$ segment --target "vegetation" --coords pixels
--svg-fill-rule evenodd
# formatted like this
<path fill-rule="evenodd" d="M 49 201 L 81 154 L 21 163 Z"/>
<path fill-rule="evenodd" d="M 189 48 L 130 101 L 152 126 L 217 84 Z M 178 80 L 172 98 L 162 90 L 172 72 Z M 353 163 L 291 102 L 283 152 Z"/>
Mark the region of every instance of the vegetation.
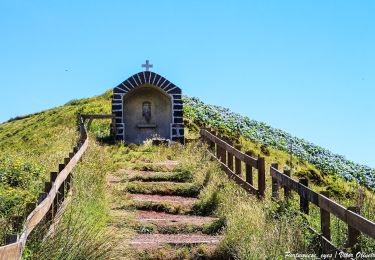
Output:
<path fill-rule="evenodd" d="M 267 181 L 270 182 L 268 170 L 271 163 L 278 163 L 281 169 L 293 167 L 293 177 L 308 176 L 313 190 L 328 190 L 333 199 L 346 206 L 360 206 L 362 215 L 375 221 L 375 199 L 373 191 L 375 174 L 373 169 L 355 164 L 324 149 L 258 122 L 236 115 L 222 108 L 206 105 L 196 99 L 185 98 L 185 113 L 186 135 L 190 143 L 184 148 L 178 145 L 171 147 L 156 147 L 148 143 L 141 146 L 116 144 L 108 145 L 109 121 L 94 121 L 90 130 L 90 147 L 82 162 L 75 170 L 73 197 L 55 232 L 44 242 L 35 234 L 48 232 L 41 227 L 28 242 L 24 257 L 32 259 L 84 259 L 117 258 L 119 251 L 111 250 L 120 246 L 107 238 L 116 236 L 113 232 L 120 231 L 129 236 L 137 232 L 152 232 L 173 233 L 177 230 L 187 232 L 198 230 L 193 226 L 176 227 L 162 230 L 134 225 L 133 208 L 186 214 L 193 213 L 208 216 L 215 216 L 219 219 L 214 225 L 206 226 L 202 231 L 209 234 L 216 233 L 223 235 L 223 239 L 214 254 L 217 259 L 281 258 L 286 252 L 314 252 L 314 237 L 305 231 L 308 224 L 319 230 L 319 209 L 312 207 L 309 217 L 298 213 L 298 200 L 296 196 L 289 202 L 270 202 L 269 188 L 265 200 L 261 201 L 245 192 L 231 181 L 205 153 L 205 148 L 200 142 L 191 140 L 198 138 L 198 125 L 205 124 L 220 130 L 225 136 L 255 157 L 259 155 L 266 157 Z M 77 138 L 76 127 L 76 114 L 81 113 L 110 113 L 111 92 L 107 91 L 104 95 L 88 99 L 71 101 L 63 106 L 35 114 L 13 119 L 0 125 L 0 245 L 4 234 L 15 232 L 10 224 L 13 216 L 23 215 L 26 202 L 35 202 L 49 176 L 49 171 L 56 171 L 58 165 L 73 147 Z M 120 176 L 122 168 L 162 172 L 170 170 L 162 165 L 153 165 L 148 163 L 164 160 L 177 160 L 181 162 L 174 173 L 146 175 L 135 174 L 120 182 L 120 189 L 109 197 L 105 184 L 108 172 L 113 172 Z M 164 202 L 129 202 L 127 193 L 134 191 L 148 193 L 159 192 L 189 196 L 196 195 L 199 199 L 193 206 L 175 205 Z M 346 225 L 333 217 L 332 230 L 333 243 L 345 248 Z M 208 256 L 204 248 L 175 250 L 183 259 L 187 256 Z M 117 209 L 128 213 L 119 220 L 109 214 L 109 209 L 114 203 L 112 197 L 121 198 Z M 375 248 L 374 240 L 360 236 L 362 251 L 369 252 Z M 144 183 L 129 184 L 128 180 L 149 181 L 163 181 L 160 185 L 151 187 Z M 177 189 L 168 186 L 168 181 L 186 182 Z M 288 144 L 293 141 L 293 161 L 291 162 Z M 121 257 L 133 254 L 126 249 Z"/>
<path fill-rule="evenodd" d="M 24 255 L 24 259 L 101 259 L 115 257 L 112 253 L 113 245 L 112 241 L 107 239 L 113 235 L 106 227 L 110 220 L 108 203 L 106 195 L 106 175 L 111 169 L 109 153 L 105 151 L 106 147 L 101 147 L 92 141 L 82 161 L 74 170 L 73 189 L 70 201 L 62 217 L 53 232 L 48 229 L 49 223 L 37 230 L 29 240 Z M 47 239 L 41 240 L 40 234 L 47 234 Z"/>
<path fill-rule="evenodd" d="M 375 169 L 349 161 L 343 156 L 334 154 L 328 150 L 318 146 L 301 138 L 294 137 L 283 131 L 272 127 L 264 123 L 256 121 L 232 112 L 228 109 L 222 107 L 205 104 L 197 98 L 187 98 L 186 96 L 184 100 L 185 104 L 185 116 L 191 120 L 209 126 L 213 127 L 229 134 L 240 135 L 248 140 L 254 141 L 260 144 L 264 148 L 271 147 L 286 152 L 290 153 L 302 160 L 310 163 L 326 174 L 336 175 L 341 177 L 348 181 L 354 180 L 375 190 Z"/>
<path fill-rule="evenodd" d="M 110 112 L 110 104 L 111 92 L 107 91 L 104 95 L 88 99 L 84 99 L 79 101 L 71 102 L 66 105 L 24 117 L 13 119 L 0 125 L 0 237 L 0 246 L 4 241 L 3 237 L 7 233 L 17 233 L 19 230 L 12 230 L 12 217 L 17 216 L 24 216 L 26 202 L 37 202 L 38 194 L 44 189 L 44 182 L 49 180 L 49 172 L 53 171 L 57 171 L 58 165 L 71 151 L 76 142 L 77 137 L 76 126 L 76 117 L 78 113 L 106 113 Z M 91 128 L 95 135 L 100 138 L 108 134 L 108 122 L 95 122 Z"/>

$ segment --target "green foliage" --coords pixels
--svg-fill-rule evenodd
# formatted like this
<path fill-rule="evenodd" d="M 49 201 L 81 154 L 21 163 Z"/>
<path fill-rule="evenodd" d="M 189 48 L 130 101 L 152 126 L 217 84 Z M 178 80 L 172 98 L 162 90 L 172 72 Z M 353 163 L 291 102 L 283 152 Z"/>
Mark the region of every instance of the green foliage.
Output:
<path fill-rule="evenodd" d="M 127 206 L 122 209 L 129 209 L 134 208 L 140 210 L 146 210 L 159 212 L 163 212 L 171 214 L 189 214 L 191 211 L 191 207 L 187 205 L 178 204 L 167 202 L 152 202 L 144 201 L 146 202 L 138 201 L 134 201 Z"/>
<path fill-rule="evenodd" d="M 0 223 L 5 223 L 0 226 L 0 246 L 3 241 L 3 235 L 6 230 L 10 230 L 9 219 L 11 216 L 22 215 L 25 209 L 25 203 L 36 201 L 38 195 L 44 187 L 44 182 L 48 180 L 50 171 L 56 171 L 58 166 L 73 148 L 77 140 L 76 123 L 76 117 L 78 113 L 110 113 L 111 109 L 110 98 L 110 92 L 106 92 L 103 96 L 93 97 L 93 98 L 71 102 L 67 105 L 29 115 L 16 118 L 4 123 L 0 124 Z M 103 136 L 107 134 L 108 122 L 94 122 L 92 126 L 93 132 L 99 136 Z"/>
<path fill-rule="evenodd" d="M 193 180 L 193 175 L 191 172 L 187 171 L 182 171 L 184 172 L 165 173 L 153 174 L 139 174 L 132 177 L 131 177 L 129 181 L 134 181 L 153 182 L 163 181 L 178 182 L 189 182 Z"/>
<path fill-rule="evenodd" d="M 189 197 L 196 197 L 199 193 L 200 187 L 198 187 L 194 184 L 186 183 L 178 183 L 180 184 L 169 182 L 150 183 L 144 182 L 129 182 L 126 188 L 128 192 L 133 193 L 148 194 L 171 195 Z"/>
<path fill-rule="evenodd" d="M 36 236 L 25 252 L 25 258 L 52 259 L 85 259 L 108 258 L 111 245 L 106 242 L 104 229 L 108 221 L 108 205 L 105 196 L 105 175 L 108 170 L 128 167 L 139 170 L 160 171 L 171 171 L 167 166 L 147 164 L 151 162 L 167 160 L 178 160 L 182 163 L 167 177 L 156 175 L 148 177 L 137 176 L 138 180 L 178 181 L 191 183 L 174 190 L 167 185 L 159 188 L 169 192 L 165 194 L 174 194 L 190 196 L 199 194 L 199 200 L 193 207 L 160 202 L 136 202 L 127 204 L 123 209 L 147 209 L 172 213 L 188 214 L 193 212 L 202 215 L 216 215 L 220 220 L 201 230 L 207 234 L 222 233 L 224 238 L 214 259 L 231 259 L 282 258 L 282 254 L 287 251 L 310 252 L 309 246 L 314 240 L 303 232 L 305 221 L 315 226 L 319 225 L 319 212 L 315 209 L 306 219 L 292 212 L 298 203 L 296 198 L 289 204 L 276 204 L 258 200 L 244 192 L 227 178 L 215 163 L 211 162 L 205 151 L 206 147 L 198 142 L 187 143 L 186 148 L 176 144 L 173 148 L 152 146 L 149 142 L 142 146 L 115 144 L 107 148 L 103 143 L 109 140 L 109 120 L 95 120 L 90 129 L 91 136 L 103 142 L 101 146 L 90 144 L 90 150 L 82 165 L 76 169 L 77 177 L 73 202 L 67 211 L 54 237 L 42 244 Z M 71 101 L 63 106 L 33 114 L 14 118 L 0 125 L 0 242 L 4 233 L 11 230 L 9 217 L 23 214 L 27 202 L 35 201 L 51 171 L 56 171 L 57 167 L 72 149 L 77 139 L 76 124 L 77 113 L 111 113 L 111 90 L 102 95 L 91 98 Z M 278 162 L 281 169 L 291 167 L 290 156 L 285 149 L 274 149 L 279 146 L 286 147 L 288 143 L 258 142 L 254 140 L 268 138 L 275 130 L 264 124 L 245 120 L 246 124 L 253 127 L 246 130 L 246 138 L 238 133 L 236 118 L 227 117 L 223 123 L 220 115 L 215 113 L 208 116 L 201 103 L 197 108 L 193 102 L 187 102 L 184 108 L 186 128 L 186 137 L 190 141 L 199 137 L 199 124 L 206 121 L 219 129 L 234 142 L 240 144 L 244 151 L 251 151 L 252 156 L 266 156 L 267 171 L 271 162 Z M 293 159 L 294 175 L 308 177 L 313 190 L 329 190 L 333 199 L 346 206 L 357 205 L 361 208 L 361 214 L 370 219 L 375 220 L 374 194 L 366 190 L 360 190 L 360 186 L 337 177 L 336 172 L 325 168 L 316 167 L 302 157 Z M 345 245 L 346 225 L 334 218 L 332 222 L 334 243 Z M 366 251 L 375 248 L 374 242 L 367 237 L 360 236 L 361 245 Z M 149 192 L 158 188 L 133 184 L 128 186 L 129 190 Z M 174 251 L 181 259 L 192 252 L 187 249 Z M 201 257 L 206 256 L 205 249 L 194 249 L 194 256 Z M 327 153 L 324 149 L 310 145 L 320 153 Z M 176 232 L 173 227 L 162 232 Z M 179 227 L 187 231 L 191 227 Z M 76 245 L 76 241 L 86 241 Z M 258 137 L 252 139 L 248 136 Z"/>
<path fill-rule="evenodd" d="M 62 218 L 58 224 L 54 233 L 49 234 L 47 239 L 41 241 L 38 233 L 47 233 L 43 228 L 39 228 L 39 232 L 34 232 L 33 236 L 28 241 L 24 257 L 26 259 L 108 259 L 111 255 L 113 243 L 107 238 L 113 236 L 106 228 L 109 219 L 109 208 L 106 197 L 106 174 L 111 168 L 110 158 L 108 153 L 93 142 L 91 142 L 90 146 L 84 157 L 82 162 L 74 169 L 74 183 L 71 201 L 66 208 Z"/>
<path fill-rule="evenodd" d="M 28 189 L 33 187 L 35 182 L 41 177 L 42 171 L 45 169 L 28 158 L 24 158 L 16 155 L 14 157 L 8 154 L 5 156 L 0 158 L 0 181 L 3 185 L 15 188 L 18 187 L 24 189 Z"/>

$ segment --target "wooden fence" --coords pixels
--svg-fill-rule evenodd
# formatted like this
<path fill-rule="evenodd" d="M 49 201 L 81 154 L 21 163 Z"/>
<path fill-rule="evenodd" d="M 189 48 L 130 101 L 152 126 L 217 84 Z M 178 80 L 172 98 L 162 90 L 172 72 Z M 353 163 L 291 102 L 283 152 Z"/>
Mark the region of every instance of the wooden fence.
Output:
<path fill-rule="evenodd" d="M 22 229 L 22 234 L 8 234 L 5 239 L 6 245 L 0 248 L 0 260 L 7 260 L 20 259 L 22 255 L 22 251 L 25 246 L 28 237 L 37 225 L 43 223 L 52 223 L 59 208 L 65 200 L 67 194 L 71 188 L 72 182 L 72 175 L 71 173 L 74 167 L 81 158 L 88 146 L 88 138 L 86 129 L 84 124 L 84 120 L 82 116 L 78 115 L 79 130 L 80 134 L 77 144 L 67 158 L 64 159 L 64 163 L 59 165 L 58 172 L 52 172 L 50 175 L 50 182 L 45 182 L 45 190 L 39 196 L 38 203 L 29 203 L 26 205 L 25 222 L 23 217 L 17 217 L 15 221 L 13 221 L 15 229 Z"/>
<path fill-rule="evenodd" d="M 262 156 L 256 159 L 247 154 L 244 153 L 239 150 L 239 147 L 233 147 L 231 143 L 227 140 L 223 140 L 216 136 L 215 132 L 211 132 L 206 129 L 201 129 L 201 135 L 204 141 L 207 142 L 212 151 L 214 151 L 215 155 L 218 159 L 220 163 L 222 168 L 228 175 L 232 179 L 242 187 L 251 193 L 260 196 L 264 196 L 265 190 L 265 160 Z M 258 183 L 257 187 L 258 188 L 254 187 L 253 178 L 253 168 L 258 169 Z M 245 165 L 246 176 L 244 180 L 241 176 L 242 168 L 242 161 Z"/>
<path fill-rule="evenodd" d="M 298 193 L 300 200 L 300 209 L 304 214 L 309 214 L 309 203 L 312 203 L 320 208 L 320 215 L 321 231 L 320 233 L 323 250 L 326 252 L 337 250 L 331 242 L 330 214 L 332 214 L 344 222 L 348 225 L 347 243 L 346 247 L 351 249 L 352 252 L 356 252 L 360 250 L 358 243 L 358 236 L 362 233 L 375 239 L 375 223 L 365 218 L 359 214 L 359 207 L 349 207 L 347 208 L 329 199 L 327 192 L 323 191 L 320 194 L 312 190 L 308 186 L 308 179 L 304 178 L 300 178 L 298 182 L 290 177 L 290 171 L 279 172 L 277 164 L 272 164 L 270 168 L 270 174 L 272 178 L 272 198 L 277 200 L 279 197 L 279 189 L 281 186 L 284 190 L 284 196 L 287 201 L 291 195 L 291 191 Z"/>
<path fill-rule="evenodd" d="M 115 133 L 116 129 L 115 130 L 116 122 L 114 121 L 115 119 L 115 114 L 82 114 L 81 116 L 84 122 L 85 122 L 86 119 L 88 119 L 88 123 L 86 125 L 86 129 L 89 130 L 92 123 L 94 119 L 111 119 L 112 121 L 111 125 L 112 133 L 112 134 Z"/>
<path fill-rule="evenodd" d="M 290 171 L 285 170 L 283 173 L 279 171 L 277 164 L 272 164 L 270 168 L 272 196 L 274 200 L 279 200 L 279 189 L 283 188 L 285 200 L 289 200 L 292 195 L 292 191 L 298 193 L 300 200 L 300 209 L 302 213 L 309 214 L 309 203 L 311 202 L 320 208 L 321 232 L 317 232 L 311 228 L 310 229 L 319 236 L 323 253 L 330 253 L 340 251 L 331 242 L 330 213 L 345 222 L 348 226 L 348 237 L 347 248 L 351 248 L 352 252 L 356 252 L 360 250 L 358 246 L 358 236 L 362 233 L 375 239 L 375 223 L 361 216 L 357 207 L 350 207 L 346 208 L 328 198 L 328 192 L 316 193 L 308 187 L 308 179 L 302 178 L 297 181 L 290 177 Z M 209 147 L 213 154 L 219 161 L 223 170 L 235 181 L 248 192 L 264 197 L 266 187 L 265 170 L 265 158 L 259 157 L 256 159 L 240 151 L 240 147 L 235 148 L 226 140 L 215 132 L 207 129 L 201 129 L 201 135 L 204 142 L 208 143 Z M 258 190 L 253 186 L 253 182 L 252 167 L 258 169 Z M 246 166 L 246 179 L 241 178 L 241 162 L 244 162 Z M 235 165 L 233 165 L 233 155 L 235 158 Z"/>

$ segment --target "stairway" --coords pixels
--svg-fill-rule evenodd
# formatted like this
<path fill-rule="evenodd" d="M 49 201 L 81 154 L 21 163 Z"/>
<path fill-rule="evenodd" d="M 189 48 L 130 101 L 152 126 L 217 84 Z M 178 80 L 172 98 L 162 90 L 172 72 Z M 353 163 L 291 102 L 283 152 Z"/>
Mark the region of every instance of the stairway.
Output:
<path fill-rule="evenodd" d="M 192 183 L 181 180 L 173 170 L 177 166 L 177 162 L 171 161 L 167 162 L 160 162 L 155 165 L 166 165 L 169 172 L 137 171 L 124 171 L 129 181 L 127 184 L 127 191 L 130 195 L 130 200 L 132 205 L 136 210 L 135 214 L 137 234 L 129 241 L 130 248 L 136 252 L 140 259 L 184 259 L 189 258 L 198 251 L 203 255 L 207 252 L 211 252 L 219 241 L 221 236 L 211 235 L 206 231 L 208 226 L 218 220 L 213 217 L 197 216 L 192 213 L 192 206 L 196 202 L 199 191 Z M 200 259 L 206 259 L 202 255 Z"/>

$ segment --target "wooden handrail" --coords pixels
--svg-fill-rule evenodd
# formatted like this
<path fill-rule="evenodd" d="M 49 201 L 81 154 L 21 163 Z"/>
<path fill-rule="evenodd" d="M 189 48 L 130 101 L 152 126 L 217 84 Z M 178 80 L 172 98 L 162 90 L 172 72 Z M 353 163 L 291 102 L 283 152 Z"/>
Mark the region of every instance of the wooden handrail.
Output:
<path fill-rule="evenodd" d="M 330 225 L 330 214 L 332 214 L 344 222 L 348 225 L 348 240 L 347 247 L 352 248 L 352 252 L 356 252 L 358 249 L 357 244 L 360 233 L 367 235 L 375 240 L 375 223 L 365 218 L 356 212 L 359 208 L 353 207 L 346 208 L 338 203 L 328 198 L 328 194 L 325 192 L 317 193 L 301 183 L 294 180 L 286 174 L 279 171 L 273 164 L 270 168 L 270 174 L 275 185 L 280 185 L 287 189 L 298 193 L 300 197 L 300 201 L 307 201 L 305 208 L 301 208 L 301 211 L 308 214 L 308 202 L 311 202 L 320 208 L 321 235 L 320 233 L 322 246 L 324 250 L 328 251 L 332 249 Z M 275 198 L 278 198 L 276 194 Z"/>
<path fill-rule="evenodd" d="M 258 160 L 242 152 L 226 142 L 222 140 L 216 136 L 205 129 L 201 129 L 201 135 L 205 137 L 227 151 L 228 152 L 232 154 L 237 158 L 245 163 L 250 165 L 255 168 L 258 168 Z"/>
<path fill-rule="evenodd" d="M 279 186 L 283 186 L 285 199 L 290 199 L 290 192 L 293 191 L 298 193 L 300 197 L 300 208 L 303 213 L 309 214 L 309 201 L 320 208 L 322 233 L 314 232 L 319 235 L 322 246 L 326 253 L 335 250 L 340 253 L 340 250 L 335 247 L 330 240 L 330 221 L 329 214 L 332 214 L 344 222 L 348 225 L 348 247 L 352 247 L 353 251 L 356 250 L 355 245 L 358 240 L 359 232 L 367 235 L 375 240 L 375 223 L 363 217 L 357 212 L 357 208 L 353 207 L 346 208 L 338 203 L 328 198 L 328 193 L 319 194 L 308 187 L 308 181 L 305 177 L 297 181 L 290 177 L 290 171 L 280 172 L 277 164 L 272 164 L 270 168 L 270 174 L 272 178 L 272 198 L 276 200 L 279 198 Z M 227 175 L 248 192 L 253 194 L 264 195 L 266 186 L 264 175 L 263 177 L 265 163 L 264 158 L 260 157 L 256 159 L 244 153 L 216 135 L 216 133 L 206 129 L 201 129 L 200 133 L 204 142 L 208 143 L 209 153 L 216 158 Z M 252 184 L 252 176 L 251 167 L 258 169 L 258 191 Z M 246 181 L 241 176 L 241 162 L 246 162 Z M 233 156 L 235 157 L 236 167 L 233 167 Z"/>
<path fill-rule="evenodd" d="M 208 143 L 210 148 L 217 154 L 211 154 L 217 158 L 220 164 L 222 169 L 226 172 L 228 176 L 247 191 L 251 193 L 259 195 L 260 197 L 264 196 L 265 190 L 265 163 L 264 158 L 260 157 L 256 159 L 244 153 L 238 149 L 227 142 L 218 137 L 206 129 L 201 129 L 200 133 L 204 141 Z M 258 169 L 258 189 L 253 186 L 252 175 L 251 167 Z M 243 161 L 246 165 L 246 175 L 244 180 L 241 176 L 242 168 L 240 167 Z M 233 155 L 235 158 L 235 166 L 233 170 Z"/>
<path fill-rule="evenodd" d="M 356 229 L 365 234 L 375 239 L 375 223 L 352 211 L 337 203 L 323 195 L 316 192 L 292 179 L 292 178 L 280 172 L 271 166 L 270 171 L 272 178 L 274 178 L 278 181 L 281 186 L 287 187 L 296 192 L 301 196 L 308 200 L 320 208 L 332 214 L 349 225 L 356 227 Z"/>
<path fill-rule="evenodd" d="M 54 181 L 47 195 L 26 218 L 24 225 L 23 232 L 18 237 L 17 242 L 0 247 L 0 260 L 16 260 L 21 259 L 22 251 L 26 244 L 27 238 L 36 226 L 45 218 L 47 214 L 53 207 L 57 207 L 55 198 L 57 197 L 60 189 L 65 188 L 65 184 L 70 189 L 70 183 L 66 183 L 70 178 L 71 172 L 82 156 L 87 149 L 89 140 L 88 139 L 83 117 L 79 115 L 78 118 L 80 129 L 80 134 L 78 144 L 73 150 L 72 157 L 65 158 L 63 166 Z"/>

